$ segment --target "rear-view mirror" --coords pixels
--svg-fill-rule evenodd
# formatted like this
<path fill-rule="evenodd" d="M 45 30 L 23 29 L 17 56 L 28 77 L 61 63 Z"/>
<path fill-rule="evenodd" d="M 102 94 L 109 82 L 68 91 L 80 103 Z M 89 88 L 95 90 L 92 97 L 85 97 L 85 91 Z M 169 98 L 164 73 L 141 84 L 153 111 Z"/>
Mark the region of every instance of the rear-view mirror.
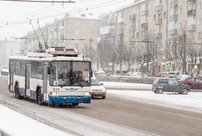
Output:
<path fill-rule="evenodd" d="M 47 69 L 47 74 L 48 74 L 52 73 L 50 72 L 51 70 L 49 66 Z"/>

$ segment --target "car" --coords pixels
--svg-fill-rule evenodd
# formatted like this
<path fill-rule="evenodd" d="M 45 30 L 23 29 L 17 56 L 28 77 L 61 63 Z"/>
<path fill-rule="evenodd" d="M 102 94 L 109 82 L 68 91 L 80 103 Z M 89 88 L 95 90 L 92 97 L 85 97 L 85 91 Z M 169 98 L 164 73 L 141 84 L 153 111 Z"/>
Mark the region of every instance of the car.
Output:
<path fill-rule="evenodd" d="M 97 71 L 96 70 L 95 75 L 98 76 L 106 77 L 107 75 L 105 71 Z"/>
<path fill-rule="evenodd" d="M 102 97 L 100 98 L 104 99 L 106 98 L 106 90 L 104 86 L 103 87 L 103 83 L 100 83 L 96 78 L 92 78 L 91 81 L 91 91 L 92 89 L 91 93 L 90 93 L 92 98 L 98 97 Z"/>
<path fill-rule="evenodd" d="M 8 74 L 8 69 L 1 69 L 1 75 L 7 76 Z"/>
<path fill-rule="evenodd" d="M 176 80 L 186 80 L 184 79 L 191 77 L 189 75 L 185 75 L 181 74 L 176 76 Z"/>
<path fill-rule="evenodd" d="M 171 78 L 176 78 L 176 76 L 180 73 L 176 71 L 171 71 L 169 72 L 168 73 L 168 77 Z"/>
<path fill-rule="evenodd" d="M 155 93 L 162 94 L 164 92 L 178 92 L 179 94 L 183 94 L 187 95 L 189 91 L 190 93 L 191 89 L 189 85 L 182 84 L 178 82 L 174 79 L 170 78 L 156 78 L 153 83 L 152 90 Z"/>
<path fill-rule="evenodd" d="M 179 75 L 179 72 L 175 71 L 171 71 L 167 72 L 163 72 L 159 75 L 162 77 L 175 78 L 176 78 L 177 75 Z"/>
<path fill-rule="evenodd" d="M 138 78 L 146 77 L 146 74 L 145 74 L 141 72 L 129 72 L 125 75 Z"/>
<path fill-rule="evenodd" d="M 177 81 L 183 84 L 189 85 L 192 89 L 202 89 L 202 77 L 190 77 Z"/>
<path fill-rule="evenodd" d="M 160 77 L 168 77 L 168 74 L 170 73 L 166 72 L 162 72 L 160 75 Z"/>

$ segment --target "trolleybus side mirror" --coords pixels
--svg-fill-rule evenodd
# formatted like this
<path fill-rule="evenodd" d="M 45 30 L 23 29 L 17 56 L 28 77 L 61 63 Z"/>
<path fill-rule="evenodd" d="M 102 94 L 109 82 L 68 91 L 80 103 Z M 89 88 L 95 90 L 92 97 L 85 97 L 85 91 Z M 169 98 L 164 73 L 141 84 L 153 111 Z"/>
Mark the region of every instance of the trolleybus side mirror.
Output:
<path fill-rule="evenodd" d="M 93 73 L 91 69 L 90 73 L 90 77 L 93 77 Z"/>
<path fill-rule="evenodd" d="M 47 73 L 50 74 L 51 74 L 51 70 L 50 65 L 47 69 Z"/>

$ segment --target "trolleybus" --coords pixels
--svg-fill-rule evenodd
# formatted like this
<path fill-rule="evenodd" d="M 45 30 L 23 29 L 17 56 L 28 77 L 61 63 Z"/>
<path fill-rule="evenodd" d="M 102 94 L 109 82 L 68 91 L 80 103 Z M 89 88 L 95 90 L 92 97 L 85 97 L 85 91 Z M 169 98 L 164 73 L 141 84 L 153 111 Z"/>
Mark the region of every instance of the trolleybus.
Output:
<path fill-rule="evenodd" d="M 91 62 L 89 58 L 85 58 L 84 56 L 80 56 L 76 50 L 54 47 L 56 48 L 51 48 L 47 49 L 45 53 L 27 53 L 27 55 L 15 56 L 11 56 L 9 59 L 9 64 L 8 87 L 10 92 L 14 93 L 16 98 L 21 99 L 31 99 L 36 101 L 40 104 L 46 103 L 49 105 L 69 105 L 76 106 L 80 103 L 91 103 L 91 98 L 89 93 L 91 90 L 91 76 L 92 78 Z"/>

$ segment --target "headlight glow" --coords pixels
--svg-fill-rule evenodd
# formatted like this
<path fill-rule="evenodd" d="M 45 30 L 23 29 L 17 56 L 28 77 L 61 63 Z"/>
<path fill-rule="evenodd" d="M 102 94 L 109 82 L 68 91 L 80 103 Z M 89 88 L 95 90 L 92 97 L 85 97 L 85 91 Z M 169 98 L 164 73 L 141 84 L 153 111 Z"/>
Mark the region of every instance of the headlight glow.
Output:
<path fill-rule="evenodd" d="M 57 92 L 53 91 L 54 92 L 50 92 L 50 95 L 55 96 L 57 95 Z"/>
<path fill-rule="evenodd" d="M 91 93 L 87 92 L 86 91 L 85 96 L 90 96 L 90 94 Z"/>
<path fill-rule="evenodd" d="M 102 92 L 105 92 L 106 90 L 107 89 L 102 89 Z"/>

